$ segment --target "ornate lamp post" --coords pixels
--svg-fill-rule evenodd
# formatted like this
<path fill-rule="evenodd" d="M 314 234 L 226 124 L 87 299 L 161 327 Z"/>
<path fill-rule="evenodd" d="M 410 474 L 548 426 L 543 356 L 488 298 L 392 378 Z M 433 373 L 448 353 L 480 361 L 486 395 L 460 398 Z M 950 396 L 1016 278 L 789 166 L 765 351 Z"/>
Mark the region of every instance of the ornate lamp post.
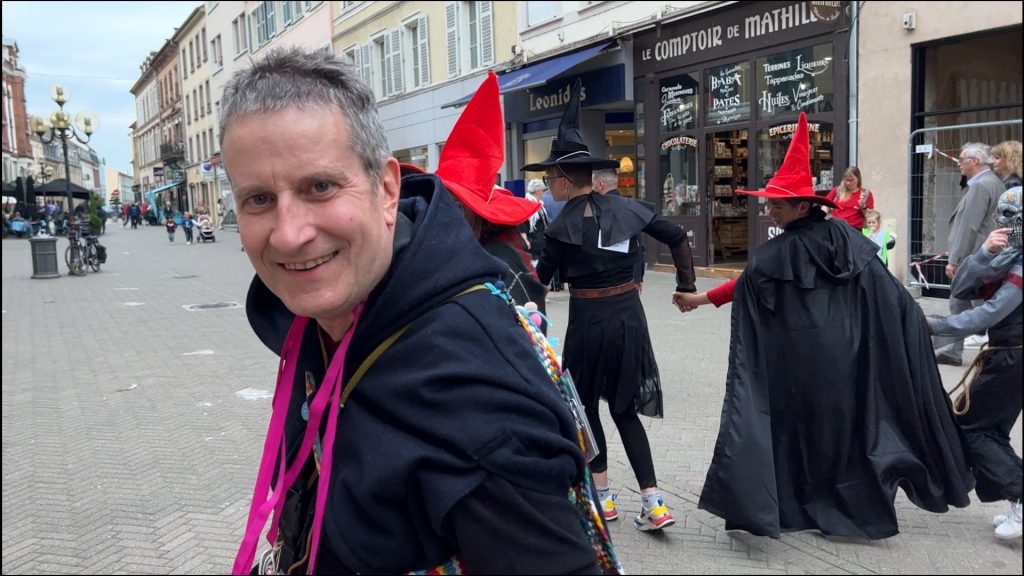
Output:
<path fill-rule="evenodd" d="M 77 140 L 83 144 L 87 144 L 90 140 L 91 135 L 98 126 L 98 119 L 94 114 L 79 112 L 72 123 L 70 114 L 64 110 L 64 105 L 69 99 L 67 91 L 62 85 L 54 85 L 51 90 L 51 98 L 58 104 L 59 109 L 51 114 L 49 119 L 33 116 L 31 122 L 33 130 L 44 144 L 50 144 L 58 138 L 61 139 L 65 170 L 65 183 L 69 215 L 73 208 L 73 198 L 70 185 L 70 172 L 68 150 L 68 139 Z"/>

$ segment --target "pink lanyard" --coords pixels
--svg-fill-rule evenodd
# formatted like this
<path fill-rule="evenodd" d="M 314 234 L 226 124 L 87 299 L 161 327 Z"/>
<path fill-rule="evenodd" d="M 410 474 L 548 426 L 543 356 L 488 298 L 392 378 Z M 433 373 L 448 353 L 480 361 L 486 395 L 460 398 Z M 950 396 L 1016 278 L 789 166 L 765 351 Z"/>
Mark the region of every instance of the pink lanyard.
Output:
<path fill-rule="evenodd" d="M 331 408 L 323 442 L 323 453 L 317 490 L 308 573 L 313 574 L 317 554 L 330 477 L 337 420 L 340 411 L 341 379 L 348 348 L 364 307 L 361 303 L 353 313 L 353 319 L 330 363 L 321 385 L 309 407 L 309 417 L 299 451 L 290 469 L 286 465 L 285 423 L 293 387 L 298 357 L 308 318 L 299 316 L 294 320 L 283 345 L 279 367 L 272 416 L 264 446 L 264 450 L 248 516 L 246 531 L 235 559 L 232 574 L 249 574 L 254 559 L 260 534 L 272 509 L 275 513 L 266 537 L 272 546 L 275 542 L 286 490 L 292 486 L 305 464 L 316 436 L 319 431 L 325 406 L 330 397 Z M 277 481 L 271 494 L 267 497 L 275 466 L 277 460 Z"/>

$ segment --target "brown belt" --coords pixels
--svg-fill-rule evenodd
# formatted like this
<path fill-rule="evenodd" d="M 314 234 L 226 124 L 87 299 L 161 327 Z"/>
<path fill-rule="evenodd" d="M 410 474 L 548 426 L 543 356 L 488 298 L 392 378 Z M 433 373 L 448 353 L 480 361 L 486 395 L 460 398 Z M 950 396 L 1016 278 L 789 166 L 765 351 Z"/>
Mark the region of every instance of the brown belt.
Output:
<path fill-rule="evenodd" d="M 636 282 L 630 282 L 621 285 L 607 288 L 585 289 L 570 288 L 570 296 L 580 298 L 598 298 L 619 295 L 637 289 L 638 286 Z"/>

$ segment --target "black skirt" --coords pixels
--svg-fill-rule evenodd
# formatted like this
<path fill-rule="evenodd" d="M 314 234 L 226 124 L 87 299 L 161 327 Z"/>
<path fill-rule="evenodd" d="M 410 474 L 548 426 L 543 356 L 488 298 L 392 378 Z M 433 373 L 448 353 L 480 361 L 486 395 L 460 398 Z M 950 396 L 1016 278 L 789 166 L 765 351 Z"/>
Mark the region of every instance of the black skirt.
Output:
<path fill-rule="evenodd" d="M 663 397 L 658 369 L 651 345 L 647 323 L 638 291 L 634 290 L 623 294 L 600 298 L 570 298 L 568 323 L 563 351 L 563 367 L 570 372 L 582 401 L 587 407 L 594 407 L 601 397 L 609 402 L 612 413 L 617 414 L 632 410 L 642 415 L 659 418 L 663 416 Z"/>

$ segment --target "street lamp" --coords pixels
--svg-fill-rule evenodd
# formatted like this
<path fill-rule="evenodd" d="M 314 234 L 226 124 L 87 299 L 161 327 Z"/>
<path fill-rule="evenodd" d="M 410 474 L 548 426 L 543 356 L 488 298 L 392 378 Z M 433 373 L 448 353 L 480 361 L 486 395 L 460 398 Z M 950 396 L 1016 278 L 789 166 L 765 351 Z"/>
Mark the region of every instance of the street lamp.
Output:
<path fill-rule="evenodd" d="M 77 140 L 83 144 L 87 144 L 94 130 L 98 128 L 98 119 L 95 114 L 81 112 L 76 115 L 72 124 L 70 113 L 64 110 L 64 105 L 69 99 L 66 88 L 60 85 L 54 85 L 51 90 L 51 98 L 58 104 L 59 109 L 51 114 L 49 119 L 33 116 L 31 122 L 33 130 L 44 144 L 50 144 L 57 138 L 61 139 L 65 170 L 65 185 L 68 202 L 69 215 L 73 208 L 73 198 L 70 185 L 70 173 L 68 149 L 68 139 Z"/>

